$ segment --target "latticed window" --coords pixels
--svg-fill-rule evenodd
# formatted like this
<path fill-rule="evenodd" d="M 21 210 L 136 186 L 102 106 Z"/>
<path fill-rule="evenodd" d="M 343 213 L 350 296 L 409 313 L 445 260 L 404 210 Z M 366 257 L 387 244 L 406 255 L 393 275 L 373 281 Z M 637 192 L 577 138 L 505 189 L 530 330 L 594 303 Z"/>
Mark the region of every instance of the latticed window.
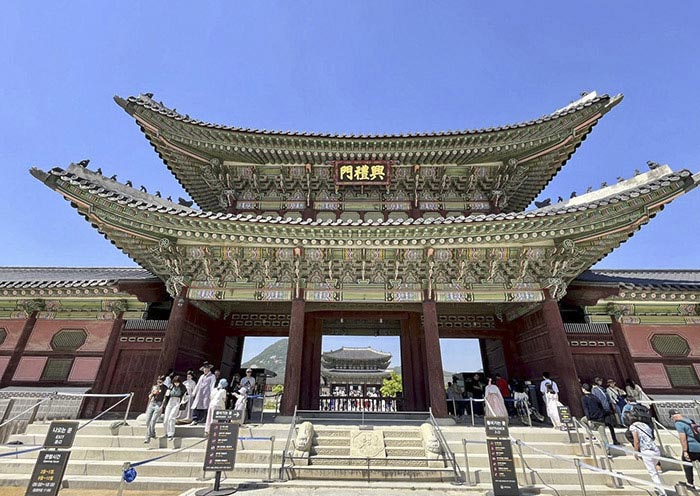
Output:
<path fill-rule="evenodd" d="M 666 368 L 672 386 L 677 387 L 689 387 L 700 386 L 700 382 L 692 365 L 667 365 Z"/>
<path fill-rule="evenodd" d="M 7 330 L 4 328 L 0 328 L 0 345 L 2 345 L 6 339 L 7 335 Z"/>
<path fill-rule="evenodd" d="M 73 358 L 49 358 L 47 361 L 41 376 L 41 380 L 52 381 L 64 381 L 68 379 L 73 362 Z"/>
<path fill-rule="evenodd" d="M 78 329 L 75 330 L 71 329 L 64 329 L 54 334 L 50 342 L 51 348 L 55 351 L 70 352 L 75 351 L 83 345 L 87 339 L 87 335 L 86 331 Z"/>
<path fill-rule="evenodd" d="M 660 355 L 666 357 L 687 357 L 690 351 L 690 347 L 687 341 L 682 336 L 675 334 L 654 334 L 651 339 L 651 344 L 654 350 Z"/>

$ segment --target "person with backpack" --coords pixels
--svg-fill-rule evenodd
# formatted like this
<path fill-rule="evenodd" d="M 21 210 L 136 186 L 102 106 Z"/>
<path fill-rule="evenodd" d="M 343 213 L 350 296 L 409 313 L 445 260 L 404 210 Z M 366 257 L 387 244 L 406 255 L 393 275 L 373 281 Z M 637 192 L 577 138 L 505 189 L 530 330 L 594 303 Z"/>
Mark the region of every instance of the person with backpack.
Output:
<path fill-rule="evenodd" d="M 622 415 L 621 419 L 622 423 L 625 427 L 630 427 L 635 421 L 640 421 L 648 425 L 653 429 L 653 419 L 651 411 L 647 406 L 633 400 L 627 399 L 625 405 L 622 410 Z"/>
<path fill-rule="evenodd" d="M 631 441 L 635 451 L 639 452 L 639 455 L 635 455 L 636 460 L 641 456 L 646 469 L 653 483 L 658 484 L 662 484 L 657 468 L 658 460 L 660 453 L 659 447 L 655 444 L 654 429 L 642 421 L 636 420 L 630 426 L 628 430 L 632 437 Z"/>
<path fill-rule="evenodd" d="M 582 393 L 581 402 L 586 420 L 592 428 L 596 429 L 600 438 L 601 443 L 608 444 L 608 439 L 605 430 L 606 425 L 609 428 L 613 444 L 618 445 L 620 444 L 616 436 L 613 426 L 607 422 L 610 413 L 606 411 L 601 402 L 592 392 L 592 387 L 585 382 L 582 386 Z"/>
<path fill-rule="evenodd" d="M 694 421 L 683 416 L 679 410 L 675 409 L 669 409 L 669 418 L 674 422 L 676 431 L 679 433 L 679 438 L 682 449 L 682 460 L 688 462 L 700 461 L 700 426 Z M 690 489 L 695 489 L 693 467 L 688 465 L 683 465 L 686 478 L 686 486 Z"/>

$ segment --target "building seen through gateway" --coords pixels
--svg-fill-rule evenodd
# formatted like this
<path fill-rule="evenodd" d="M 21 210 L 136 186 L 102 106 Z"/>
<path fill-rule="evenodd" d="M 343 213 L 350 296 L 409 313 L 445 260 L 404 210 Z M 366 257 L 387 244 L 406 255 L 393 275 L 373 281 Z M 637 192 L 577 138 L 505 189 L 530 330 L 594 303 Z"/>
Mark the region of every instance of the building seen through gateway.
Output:
<path fill-rule="evenodd" d="M 654 163 L 618 182 L 594 190 L 529 205 L 570 159 L 595 126 L 623 97 L 591 93 L 539 119 L 496 128 L 418 134 L 357 136 L 253 130 L 203 122 L 172 110 L 148 94 L 114 100 L 133 120 L 193 201 L 166 199 L 105 176 L 85 162 L 30 173 L 61 197 L 114 245 L 131 257 L 141 268 L 0 268 L 0 366 L 3 386 L 70 386 L 101 393 L 135 391 L 137 404 L 145 404 L 149 379 L 167 370 L 197 369 L 204 360 L 220 365 L 222 375 L 230 377 L 239 370 L 246 337 L 288 337 L 281 413 L 322 409 L 335 387 L 362 386 L 362 395 L 373 392 L 388 368 L 383 353 L 368 349 L 361 354 L 368 368 L 350 381 L 341 361 L 352 349 L 322 353 L 322 338 L 359 322 L 374 334 L 400 338 L 403 397 L 397 408 L 448 416 L 440 339 L 479 338 L 485 372 L 537 381 L 546 369 L 560 385 L 562 401 L 579 414 L 579 382 L 597 375 L 638 382 L 653 395 L 699 393 L 700 271 L 588 270 L 653 218 L 668 203 L 698 186 L 700 175 Z"/>

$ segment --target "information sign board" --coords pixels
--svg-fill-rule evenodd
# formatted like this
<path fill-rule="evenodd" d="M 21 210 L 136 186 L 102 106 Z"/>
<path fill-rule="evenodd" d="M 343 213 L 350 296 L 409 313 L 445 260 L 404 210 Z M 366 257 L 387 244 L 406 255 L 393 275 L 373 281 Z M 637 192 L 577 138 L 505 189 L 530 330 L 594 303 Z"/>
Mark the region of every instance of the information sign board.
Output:
<path fill-rule="evenodd" d="M 519 496 L 519 491 L 511 444 L 508 427 L 508 418 L 504 417 L 485 417 L 484 420 L 487 439 L 487 447 L 490 465 L 492 484 L 494 491 L 494 496 Z"/>
<path fill-rule="evenodd" d="M 239 425 L 234 423 L 211 423 L 210 430 L 205 454 L 204 467 L 204 471 L 230 471 L 234 469 L 239 431 Z"/>
<path fill-rule="evenodd" d="M 494 496 L 519 496 L 519 491 L 513 457 L 513 453 L 511 443 L 509 439 L 487 439 L 487 447 L 488 451 Z"/>
<path fill-rule="evenodd" d="M 215 410 L 213 415 L 213 419 L 220 422 L 226 422 L 241 423 L 242 411 L 238 410 Z"/>
<path fill-rule="evenodd" d="M 53 421 L 51 423 L 46 436 L 43 447 L 46 448 L 71 448 L 80 423 L 76 421 Z"/>
<path fill-rule="evenodd" d="M 558 411 L 562 425 L 566 428 L 570 443 L 574 443 L 578 442 L 577 435 L 574 422 L 569 410 L 568 406 L 558 406 Z"/>
<path fill-rule="evenodd" d="M 505 417 L 485 417 L 484 419 L 486 432 L 486 436 L 490 438 L 509 438 L 508 419 Z"/>
<path fill-rule="evenodd" d="M 70 451 L 56 450 L 43 450 L 39 452 L 25 495 L 26 496 L 54 496 L 58 494 L 64 474 L 70 455 Z"/>

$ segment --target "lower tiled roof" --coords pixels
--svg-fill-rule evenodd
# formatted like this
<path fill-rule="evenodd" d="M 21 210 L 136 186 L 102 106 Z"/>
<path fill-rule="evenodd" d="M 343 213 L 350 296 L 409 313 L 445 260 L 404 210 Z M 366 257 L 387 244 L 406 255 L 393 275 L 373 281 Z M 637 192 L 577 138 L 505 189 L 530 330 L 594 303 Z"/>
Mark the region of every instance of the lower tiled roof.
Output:
<path fill-rule="evenodd" d="M 686 269 L 665 270 L 661 269 L 640 270 L 636 269 L 597 269 L 586 271 L 575 279 L 580 282 L 618 284 L 621 288 L 658 289 L 681 290 L 700 290 L 700 270 Z"/>
<path fill-rule="evenodd" d="M 0 288 L 68 288 L 79 287 L 83 288 L 92 287 L 114 286 L 118 281 L 127 280 L 159 280 L 145 269 L 138 267 L 131 268 L 127 267 L 0 267 Z"/>

